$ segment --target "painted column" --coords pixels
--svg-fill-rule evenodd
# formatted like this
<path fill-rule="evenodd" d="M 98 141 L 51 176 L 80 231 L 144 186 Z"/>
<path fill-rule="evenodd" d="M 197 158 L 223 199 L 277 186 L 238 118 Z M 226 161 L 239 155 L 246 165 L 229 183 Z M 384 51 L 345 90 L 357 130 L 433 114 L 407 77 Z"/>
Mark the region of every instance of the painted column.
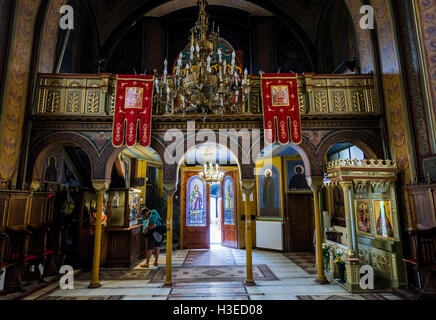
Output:
<path fill-rule="evenodd" d="M 347 253 L 348 257 L 354 257 L 356 254 L 353 241 L 353 230 L 351 218 L 350 201 L 350 191 L 353 184 L 351 181 L 343 181 L 339 183 L 342 188 L 344 197 L 345 220 L 346 220 L 347 243 L 348 251 Z"/>
<path fill-rule="evenodd" d="M 101 285 L 99 279 L 100 258 L 101 250 L 102 224 L 103 197 L 105 193 L 109 188 L 110 182 L 105 180 L 97 181 L 92 181 L 94 188 L 97 193 L 96 223 L 95 235 L 94 244 L 94 251 L 92 273 L 92 279 L 89 288 L 99 288 Z"/>
<path fill-rule="evenodd" d="M 323 236 L 322 221 L 321 223 L 322 216 L 322 212 L 320 206 L 320 193 L 323 183 L 323 177 L 311 177 L 309 180 L 313 193 L 314 207 L 315 222 L 316 230 L 316 250 L 317 272 L 317 278 L 315 281 L 321 284 L 327 283 L 327 281 L 324 272 L 323 257 L 322 250 Z"/>
<path fill-rule="evenodd" d="M 255 191 L 255 180 L 253 179 L 242 180 L 242 190 L 244 194 L 245 200 L 245 218 L 246 216 L 245 225 L 246 247 L 246 273 L 247 277 L 245 283 L 246 285 L 251 286 L 256 285 L 253 278 L 252 253 L 252 223 L 251 214 L 249 206 L 250 197 Z"/>
<path fill-rule="evenodd" d="M 173 196 L 176 190 L 176 181 L 164 181 L 164 190 L 167 197 L 167 208 L 166 227 L 167 231 L 166 236 L 167 237 L 166 242 L 166 269 L 164 286 L 169 286 L 170 288 L 173 284 L 172 277 L 172 243 L 173 221 Z"/>
<path fill-rule="evenodd" d="M 347 245 L 348 249 L 347 256 L 349 256 L 345 258 L 347 281 L 346 286 L 349 292 L 357 292 L 360 288 L 359 284 L 360 278 L 360 266 L 358 254 L 357 238 L 356 229 L 353 213 L 354 212 L 353 205 L 353 194 L 354 194 L 352 181 L 341 181 L 340 185 L 342 188 L 344 196 L 344 202 L 345 214 L 347 237 Z"/>

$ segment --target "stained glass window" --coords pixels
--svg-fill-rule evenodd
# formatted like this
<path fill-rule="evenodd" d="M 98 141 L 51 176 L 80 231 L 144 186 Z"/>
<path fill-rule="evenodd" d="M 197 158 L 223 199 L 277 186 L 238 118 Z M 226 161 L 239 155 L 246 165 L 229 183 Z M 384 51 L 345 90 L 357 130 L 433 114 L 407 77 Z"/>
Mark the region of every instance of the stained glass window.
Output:
<path fill-rule="evenodd" d="M 229 176 L 227 176 L 224 181 L 224 224 L 227 225 L 235 225 L 234 212 L 234 187 L 233 178 Z"/>
<path fill-rule="evenodd" d="M 199 176 L 194 176 L 189 179 L 187 187 L 187 206 L 186 225 L 189 227 L 204 227 L 207 225 L 206 216 L 206 184 L 199 179 Z"/>

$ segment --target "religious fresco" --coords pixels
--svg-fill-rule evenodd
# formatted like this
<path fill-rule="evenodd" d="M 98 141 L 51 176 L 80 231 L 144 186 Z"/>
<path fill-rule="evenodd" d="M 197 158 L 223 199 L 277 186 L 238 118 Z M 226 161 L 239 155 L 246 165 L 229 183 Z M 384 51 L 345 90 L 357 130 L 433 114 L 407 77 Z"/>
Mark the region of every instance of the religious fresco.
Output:
<path fill-rule="evenodd" d="M 77 187 L 80 186 L 80 180 L 78 176 L 69 162 L 64 159 L 63 164 L 63 168 L 61 178 L 61 184 L 66 185 L 73 187 Z"/>
<path fill-rule="evenodd" d="M 287 184 L 287 191 L 298 190 L 305 190 L 310 189 L 306 179 L 304 164 L 302 161 L 298 161 L 286 160 Z"/>
<path fill-rule="evenodd" d="M 375 218 L 376 232 L 376 236 L 388 239 L 394 240 L 394 234 L 392 220 L 391 206 L 389 200 L 374 200 L 373 205 Z"/>
<path fill-rule="evenodd" d="M 207 226 L 206 203 L 206 184 L 200 180 L 199 176 L 194 176 L 189 179 L 187 186 L 187 193 L 188 199 L 187 203 L 186 224 L 187 227 L 203 227 Z"/>
<path fill-rule="evenodd" d="M 357 219 L 357 223 L 358 231 L 363 233 L 366 234 L 371 234 L 371 216 L 369 210 L 369 201 L 367 200 L 356 200 L 355 203 L 355 207 Z"/>
<path fill-rule="evenodd" d="M 273 165 L 264 167 L 259 171 L 258 178 L 258 185 L 259 205 L 260 209 L 259 213 L 261 217 L 266 217 L 277 218 L 281 217 L 280 184 L 280 177 L 279 170 Z"/>
<path fill-rule="evenodd" d="M 61 162 L 61 158 L 60 154 L 56 153 L 52 153 L 47 159 L 45 163 L 44 177 L 44 181 L 47 182 L 58 183 L 59 181 L 61 169 L 60 166 Z"/>
<path fill-rule="evenodd" d="M 234 204 L 234 185 L 233 178 L 229 176 L 227 176 L 224 181 L 224 224 L 227 225 L 235 225 L 235 221 L 234 216 L 235 218 L 234 209 L 235 211 Z"/>

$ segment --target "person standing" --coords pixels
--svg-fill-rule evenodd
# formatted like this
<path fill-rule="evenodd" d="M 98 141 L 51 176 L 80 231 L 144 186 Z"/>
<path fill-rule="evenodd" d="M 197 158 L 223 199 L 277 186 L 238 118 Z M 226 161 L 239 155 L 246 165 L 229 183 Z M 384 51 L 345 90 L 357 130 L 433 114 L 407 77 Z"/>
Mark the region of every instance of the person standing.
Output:
<path fill-rule="evenodd" d="M 150 212 L 149 210 L 145 212 L 145 218 L 147 221 L 144 231 L 146 234 L 148 241 L 146 256 L 146 263 L 140 266 L 144 268 L 149 268 L 149 265 L 153 251 L 154 251 L 155 259 L 154 266 L 158 266 L 159 252 L 159 248 L 162 243 L 163 237 L 156 229 L 159 227 L 163 226 L 161 218 L 159 214 L 155 209 Z M 160 236 L 162 238 L 160 242 L 156 239 Z M 156 232 L 160 235 L 155 235 Z"/>

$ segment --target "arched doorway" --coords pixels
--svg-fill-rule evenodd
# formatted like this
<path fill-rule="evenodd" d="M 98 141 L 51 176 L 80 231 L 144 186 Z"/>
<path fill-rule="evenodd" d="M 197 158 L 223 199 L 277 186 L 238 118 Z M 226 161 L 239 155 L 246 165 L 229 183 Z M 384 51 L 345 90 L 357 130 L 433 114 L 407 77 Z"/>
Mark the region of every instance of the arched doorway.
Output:
<path fill-rule="evenodd" d="M 140 260 L 146 257 L 146 240 L 143 234 L 143 218 L 141 214 L 142 209 L 146 207 L 158 212 L 163 222 L 166 218 L 166 202 L 163 197 L 163 164 L 159 155 L 153 148 L 136 146 L 118 151 L 112 164 L 110 188 L 107 193 L 107 214 L 108 218 L 107 239 L 107 267 L 132 267 Z M 156 262 L 160 258 L 156 252 Z"/>
<path fill-rule="evenodd" d="M 227 148 L 221 145 L 213 143 L 205 143 L 196 146 L 187 152 L 179 165 L 180 205 L 181 210 L 180 221 L 180 228 L 181 238 L 180 245 L 181 249 L 209 249 L 212 244 L 233 248 L 238 248 L 239 206 L 241 202 L 239 188 L 239 172 L 237 160 Z M 201 174 L 204 170 L 204 166 L 216 168 L 217 164 L 224 177 L 218 181 L 209 182 L 201 180 Z"/>

